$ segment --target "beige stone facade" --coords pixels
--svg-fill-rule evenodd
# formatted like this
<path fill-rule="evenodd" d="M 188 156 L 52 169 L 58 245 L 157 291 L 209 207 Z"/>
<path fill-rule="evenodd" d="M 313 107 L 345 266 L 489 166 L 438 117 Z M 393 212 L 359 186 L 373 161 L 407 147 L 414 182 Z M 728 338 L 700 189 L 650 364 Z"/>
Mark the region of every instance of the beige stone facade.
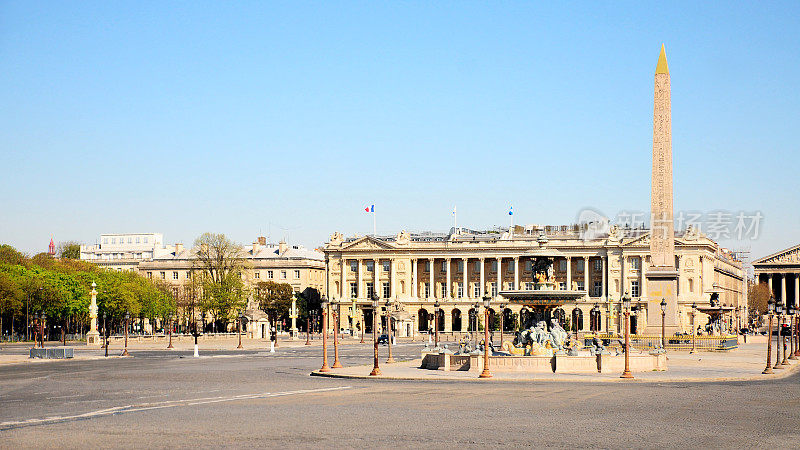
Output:
<path fill-rule="evenodd" d="M 532 256 L 540 247 L 541 236 L 545 236 L 548 248 L 564 255 L 553 262 L 553 274 L 559 290 L 581 292 L 578 300 L 561 306 L 569 330 L 581 332 L 590 331 L 590 312 L 596 304 L 600 310 L 600 331 L 616 333 L 620 331 L 620 298 L 626 290 L 634 298 L 633 328 L 641 333 L 647 328 L 660 327 L 661 310 L 652 310 L 662 299 L 647 299 L 648 268 L 652 265 L 650 258 L 650 234 L 648 230 L 613 228 L 605 235 L 584 239 L 578 226 L 516 228 L 513 234 L 506 230 L 479 232 L 459 230 L 449 234 L 413 234 L 402 232 L 394 236 L 347 238 L 335 232 L 324 248 L 327 268 L 327 296 L 344 302 L 342 326 L 361 330 L 366 321 L 369 330 L 370 295 L 375 290 L 382 303 L 389 298 L 401 307 L 398 334 L 405 335 L 433 328 L 428 318 L 434 313 L 434 303 L 438 300 L 442 308 L 440 329 L 446 332 L 468 331 L 470 311 L 486 292 L 492 297 L 493 311 L 505 302 L 504 318 L 515 318 L 518 326 L 530 325 L 530 316 L 521 304 L 508 304 L 501 292 L 534 289 Z M 677 282 L 675 321 L 680 331 L 691 331 L 692 304 L 708 305 L 710 291 L 720 289 L 720 303 L 744 308 L 742 264 L 705 235 L 690 229 L 675 234 L 674 241 Z M 698 313 L 696 324 L 703 324 L 703 317 Z M 513 325 L 506 324 L 504 328 L 513 330 Z"/>

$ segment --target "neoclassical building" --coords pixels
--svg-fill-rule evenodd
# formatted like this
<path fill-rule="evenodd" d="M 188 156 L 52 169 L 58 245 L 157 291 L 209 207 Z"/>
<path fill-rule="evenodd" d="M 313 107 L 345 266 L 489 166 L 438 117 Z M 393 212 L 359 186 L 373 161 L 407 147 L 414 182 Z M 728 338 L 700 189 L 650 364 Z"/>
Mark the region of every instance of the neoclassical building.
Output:
<path fill-rule="evenodd" d="M 634 331 L 655 333 L 660 325 L 661 311 L 649 311 L 654 303 L 647 300 L 647 273 L 650 266 L 650 230 L 613 227 L 607 233 L 586 238 L 585 228 L 575 225 L 554 227 L 529 226 L 485 231 L 457 229 L 446 234 L 401 232 L 394 236 L 367 236 L 346 238 L 335 232 L 324 248 L 327 277 L 326 292 L 328 297 L 343 304 L 342 327 L 371 330 L 371 297 L 374 291 L 380 298 L 383 312 L 387 298 L 396 304 L 398 320 L 397 333 L 402 336 L 431 329 L 435 302 L 440 303 L 440 331 L 454 332 L 474 330 L 473 307 L 487 293 L 493 298 L 492 315 L 502 308 L 506 331 L 528 326 L 534 321 L 542 319 L 533 308 L 509 301 L 537 288 L 537 260 L 544 258 L 551 261 L 552 291 L 544 297 L 560 297 L 563 305 L 545 312 L 548 318 L 555 317 L 571 331 L 586 332 L 599 327 L 598 331 L 617 333 L 621 330 L 620 313 L 621 296 L 627 291 L 633 298 L 632 327 Z M 745 318 L 744 274 L 741 263 L 704 234 L 691 228 L 674 234 L 675 264 L 678 274 L 676 320 L 681 331 L 691 331 L 692 304 L 707 305 L 711 292 L 718 292 L 722 304 L 734 307 Z M 699 312 L 695 323 L 705 323 Z"/>
<path fill-rule="evenodd" d="M 787 306 L 793 305 L 797 308 L 800 297 L 800 245 L 780 251 L 757 260 L 753 263 L 755 280 L 756 284 L 761 283 L 766 283 L 776 300 Z"/>
<path fill-rule="evenodd" d="M 243 256 L 248 264 L 242 278 L 249 287 L 263 281 L 272 281 L 291 285 L 295 292 L 303 292 L 307 289 L 315 289 L 321 293 L 324 288 L 324 258 L 322 252 L 307 249 L 301 246 L 292 246 L 282 241 L 277 244 L 267 243 L 265 237 L 260 237 L 249 246 L 245 247 Z M 196 268 L 195 254 L 189 249 L 184 248 L 183 244 L 175 244 L 170 251 L 162 252 L 151 260 L 139 262 L 137 268 L 140 274 L 148 278 L 162 280 L 171 285 L 175 297 L 181 303 L 187 303 L 185 296 L 192 295 L 190 287 L 193 273 Z M 261 311 L 251 295 L 245 313 L 250 324 L 247 328 L 248 336 L 255 338 L 264 338 L 268 336 L 268 324 L 265 313 Z"/>

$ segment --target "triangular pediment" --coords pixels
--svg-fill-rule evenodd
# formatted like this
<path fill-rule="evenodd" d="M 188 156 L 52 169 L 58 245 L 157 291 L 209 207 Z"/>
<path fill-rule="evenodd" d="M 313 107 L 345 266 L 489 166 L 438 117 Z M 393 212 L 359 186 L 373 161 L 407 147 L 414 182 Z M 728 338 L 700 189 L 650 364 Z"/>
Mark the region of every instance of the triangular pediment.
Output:
<path fill-rule="evenodd" d="M 753 264 L 800 264 L 800 245 L 798 245 L 793 247 L 780 251 L 762 258 L 753 262 Z"/>
<path fill-rule="evenodd" d="M 375 238 L 371 236 L 364 236 L 348 244 L 345 244 L 342 249 L 345 250 L 368 250 L 387 249 L 391 249 L 396 248 L 392 245 L 384 241 Z"/>
<path fill-rule="evenodd" d="M 650 242 L 650 233 L 648 232 L 632 239 L 628 241 L 625 241 L 620 245 L 625 246 L 641 246 L 643 245 L 648 246 Z"/>

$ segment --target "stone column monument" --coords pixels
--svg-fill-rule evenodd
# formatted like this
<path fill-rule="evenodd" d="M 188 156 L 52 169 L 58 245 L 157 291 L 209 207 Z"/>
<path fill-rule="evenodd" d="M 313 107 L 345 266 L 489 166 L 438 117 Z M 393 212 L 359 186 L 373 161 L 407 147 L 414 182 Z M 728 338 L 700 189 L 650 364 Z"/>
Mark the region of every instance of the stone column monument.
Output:
<path fill-rule="evenodd" d="M 660 301 L 665 298 L 667 305 L 665 323 L 668 334 L 674 333 L 678 328 L 677 281 L 677 271 L 675 266 L 672 173 L 671 124 L 671 96 L 670 77 L 663 43 L 655 73 L 651 199 L 650 236 L 650 247 L 651 265 L 646 271 L 648 305 L 647 332 L 660 334 L 661 320 Z"/>
<path fill-rule="evenodd" d="M 91 295 L 91 302 L 89 310 L 90 322 L 90 330 L 87 334 L 87 346 L 99 346 L 101 345 L 97 322 L 98 310 L 96 299 L 97 294 L 96 287 L 96 283 L 93 281 L 91 285 L 92 289 L 90 293 Z"/>

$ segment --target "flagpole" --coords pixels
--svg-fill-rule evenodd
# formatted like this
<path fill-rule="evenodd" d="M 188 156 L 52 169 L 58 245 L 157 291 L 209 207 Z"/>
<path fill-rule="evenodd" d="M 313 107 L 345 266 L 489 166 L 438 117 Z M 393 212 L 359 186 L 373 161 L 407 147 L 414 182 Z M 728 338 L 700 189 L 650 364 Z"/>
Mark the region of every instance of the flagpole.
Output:
<path fill-rule="evenodd" d="M 373 237 L 377 237 L 376 226 L 376 215 L 375 217 L 374 206 L 372 211 L 373 217 Z"/>
<path fill-rule="evenodd" d="M 454 218 L 454 233 L 456 232 L 457 228 L 457 208 L 458 207 L 454 206 L 453 214 Z"/>

